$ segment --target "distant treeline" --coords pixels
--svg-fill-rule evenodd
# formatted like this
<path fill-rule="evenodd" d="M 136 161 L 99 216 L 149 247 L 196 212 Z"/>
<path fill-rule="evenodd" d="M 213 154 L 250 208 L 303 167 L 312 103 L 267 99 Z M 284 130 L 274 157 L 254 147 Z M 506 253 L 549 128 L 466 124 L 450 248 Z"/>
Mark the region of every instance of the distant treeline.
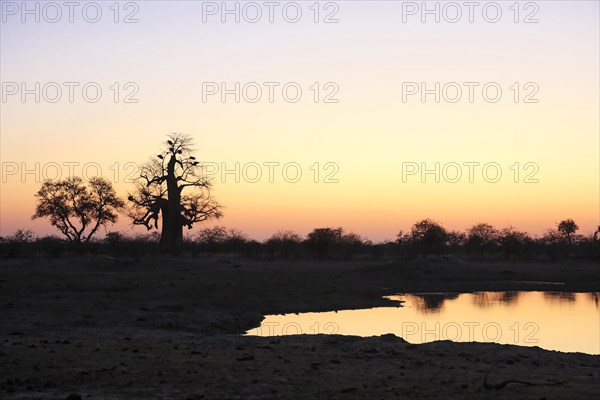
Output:
<path fill-rule="evenodd" d="M 347 233 L 341 228 L 317 228 L 304 237 L 292 231 L 281 231 L 262 242 L 251 239 L 242 232 L 220 226 L 202 229 L 197 234 L 186 236 L 181 251 L 181 255 L 195 257 L 222 254 L 257 260 L 334 259 L 342 260 L 353 259 L 440 259 L 456 262 L 463 260 L 558 260 L 568 258 L 600 259 L 600 243 L 596 234 L 587 236 L 577 234 L 578 227 L 573 220 L 564 220 L 540 237 L 535 237 L 511 227 L 497 229 L 486 223 L 476 224 L 463 232 L 446 230 L 442 225 L 427 218 L 414 224 L 409 232 L 399 232 L 394 240 L 375 243 L 364 237 L 353 233 Z M 14 235 L 0 238 L 1 255 L 5 258 L 20 257 L 58 257 L 83 254 L 101 254 L 118 257 L 141 257 L 161 254 L 158 246 L 159 236 L 156 232 L 149 234 L 128 235 L 118 232 L 110 232 L 104 238 L 75 246 L 56 236 L 36 238 L 30 230 L 19 230 Z"/>

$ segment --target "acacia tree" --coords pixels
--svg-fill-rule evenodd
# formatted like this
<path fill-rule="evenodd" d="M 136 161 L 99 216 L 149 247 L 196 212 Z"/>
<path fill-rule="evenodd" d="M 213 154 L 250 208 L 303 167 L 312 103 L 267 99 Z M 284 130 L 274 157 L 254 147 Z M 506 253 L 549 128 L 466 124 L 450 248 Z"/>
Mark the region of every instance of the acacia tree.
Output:
<path fill-rule="evenodd" d="M 512 255 L 514 257 L 521 255 L 525 246 L 531 239 L 526 232 L 522 232 L 511 226 L 504 228 L 498 233 L 498 240 L 500 248 L 504 251 L 505 258 L 508 258 Z"/>
<path fill-rule="evenodd" d="M 474 248 L 478 248 L 480 251 L 480 256 L 484 257 L 486 249 L 492 248 L 497 242 L 499 233 L 492 225 L 485 223 L 480 223 L 474 225 L 467 229 L 467 241 L 468 245 Z"/>
<path fill-rule="evenodd" d="M 448 232 L 440 224 L 430 219 L 426 219 L 416 222 L 411 229 L 410 239 L 419 249 L 422 255 L 425 255 L 429 253 L 433 253 L 442 254 L 443 252 L 444 246 L 448 238 Z"/>
<path fill-rule="evenodd" d="M 301 249 L 302 237 L 294 231 L 288 230 L 286 231 L 279 231 L 272 235 L 265 243 L 270 252 L 272 257 L 278 256 L 278 255 L 284 258 L 289 258 L 295 255 L 300 255 Z"/>
<path fill-rule="evenodd" d="M 40 189 L 35 195 L 37 199 L 36 211 L 32 218 L 49 218 L 52 225 L 58 228 L 68 241 L 77 245 L 88 242 L 101 226 L 116 222 L 118 218 L 117 213 L 125 204 L 116 194 L 111 183 L 104 178 L 100 177 L 91 178 L 86 185 L 81 177 L 71 177 L 66 179 L 54 181 L 50 180 L 45 181 Z"/>
<path fill-rule="evenodd" d="M 343 234 L 343 230 L 340 226 L 339 228 L 317 228 L 308 234 L 306 241 L 308 245 L 314 252 L 317 258 L 322 258 L 330 254 L 328 254 L 335 245 L 341 242 Z"/>
<path fill-rule="evenodd" d="M 132 205 L 129 213 L 134 225 L 143 225 L 149 230 L 154 228 L 158 229 L 158 220 L 161 219 L 161 230 L 160 243 L 162 250 L 177 253 L 183 240 L 183 227 L 190 229 L 196 223 L 214 218 L 219 219 L 222 215 L 221 207 L 210 195 L 211 182 L 203 175 L 201 163 L 192 155 L 193 149 L 193 142 L 190 136 L 182 134 L 170 134 L 168 139 L 165 143 L 165 150 L 142 166 L 140 175 L 135 192 L 129 194 L 128 199 Z"/>
<path fill-rule="evenodd" d="M 569 245 L 572 245 L 573 241 L 573 236 L 579 228 L 573 219 L 567 219 L 560 222 L 557 226 L 557 230 L 566 238 Z"/>

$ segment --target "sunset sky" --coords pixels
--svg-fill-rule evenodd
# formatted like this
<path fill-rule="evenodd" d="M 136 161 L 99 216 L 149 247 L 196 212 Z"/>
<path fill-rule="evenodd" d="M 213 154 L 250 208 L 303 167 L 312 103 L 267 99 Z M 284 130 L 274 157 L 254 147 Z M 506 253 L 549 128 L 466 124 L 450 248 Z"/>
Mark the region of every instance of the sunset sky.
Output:
<path fill-rule="evenodd" d="M 240 22 L 220 13 L 221 2 L 122 2 L 117 16 L 111 2 L 99 2 L 103 14 L 95 24 L 95 9 L 75 8 L 71 24 L 66 7 L 55 24 L 56 11 L 40 3 L 40 21 L 21 11 L 21 2 L 3 2 L 0 41 L 2 187 L 0 195 L 0 235 L 12 234 L 17 228 L 29 228 L 40 234 L 58 233 L 46 220 L 31 221 L 35 194 L 45 175 L 56 176 L 56 165 L 61 166 L 61 178 L 68 176 L 68 163 L 77 163 L 74 174 L 83 176 L 82 165 L 92 177 L 96 164 L 124 197 L 133 186 L 124 179 L 158 150 L 169 132 L 184 132 L 195 138 L 197 157 L 220 169 L 214 176 L 214 195 L 225 207 L 225 217 L 218 224 L 241 230 L 260 240 L 281 229 L 293 229 L 304 235 L 315 227 L 340 226 L 375 240 L 392 239 L 400 229 L 407 230 L 418 219 L 433 218 L 449 229 L 461 230 L 482 221 L 500 228 L 510 225 L 537 235 L 566 218 L 574 218 L 583 234 L 592 233 L 600 222 L 599 182 L 600 60 L 599 1 L 556 1 L 521 2 L 517 16 L 511 2 L 502 2 L 498 23 L 493 9 L 475 8 L 471 24 L 466 6 L 458 23 L 451 22 L 457 11 L 440 1 L 440 21 L 409 7 L 409 2 L 377 1 L 320 2 L 317 24 L 313 2 L 297 2 L 303 14 L 295 24 L 295 9 L 283 2 L 274 10 L 272 23 L 262 1 L 262 18 L 253 24 L 257 11 L 240 1 Z M 257 81 L 263 97 L 254 104 L 255 86 L 248 86 L 237 104 L 232 93 L 222 102 L 219 94 L 202 99 L 209 82 L 225 83 L 229 89 Z M 407 89 L 423 84 L 430 89 L 453 82 L 437 104 L 432 93 L 422 102 L 420 93 L 403 99 Z M 103 90 L 97 103 L 85 101 L 81 88 L 90 82 Z M 298 102 L 286 101 L 281 87 L 291 82 L 303 92 Z M 431 174 L 402 175 L 410 167 L 434 169 L 439 162 L 440 182 Z M 40 81 L 40 102 L 33 93 L 21 98 L 21 84 L 32 90 Z M 131 231 L 130 221 L 124 215 L 113 230 Z M 239 183 L 233 173 L 221 176 L 223 166 L 231 170 L 240 165 Z M 271 104 L 265 82 L 277 82 Z M 77 82 L 72 103 L 65 82 Z M 466 163 L 478 162 L 470 183 Z M 136 103 L 125 103 L 123 99 L 137 88 Z M 55 85 L 62 87 L 62 98 L 53 104 Z M 475 82 L 473 103 L 464 82 Z M 496 86 L 503 90 L 498 102 L 492 102 Z M 323 101 L 336 90 L 336 104 Z M 452 104 L 457 85 L 463 98 Z M 262 178 L 255 179 L 255 165 L 261 166 Z M 302 175 L 294 184 L 295 166 L 300 168 Z M 462 178 L 455 179 L 456 164 L 462 168 Z M 495 170 L 499 165 L 502 175 L 494 184 Z M 274 168 L 273 182 L 269 182 L 269 162 Z M 491 82 L 490 88 L 485 99 L 482 87 Z M 288 163 L 289 176 L 283 176 L 282 167 Z M 319 89 L 318 103 L 314 101 L 316 82 Z M 481 173 L 485 164 L 491 165 L 486 176 Z M 338 23 L 322 22 L 328 15 Z M 115 88 L 119 87 L 118 103 L 114 101 Z M 126 16 L 139 22 L 124 23 Z M 286 94 L 294 96 L 294 86 Z"/>

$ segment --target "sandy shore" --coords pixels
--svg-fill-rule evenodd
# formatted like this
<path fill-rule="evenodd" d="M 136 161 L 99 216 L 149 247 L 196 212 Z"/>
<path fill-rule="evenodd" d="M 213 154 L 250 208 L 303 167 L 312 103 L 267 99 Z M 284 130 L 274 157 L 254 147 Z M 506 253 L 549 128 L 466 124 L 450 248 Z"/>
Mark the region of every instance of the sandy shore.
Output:
<path fill-rule="evenodd" d="M 375 398 L 513 398 L 552 399 L 591 398 L 600 391 L 600 356 L 548 351 L 537 348 L 477 343 L 436 342 L 417 346 L 390 335 L 369 338 L 317 335 L 270 338 L 244 337 L 236 335 L 258 325 L 265 314 L 289 312 L 322 311 L 390 305 L 382 296 L 399 292 L 451 290 L 557 290 L 544 282 L 560 282 L 562 291 L 600 291 L 600 273 L 594 263 L 540 264 L 433 264 L 373 262 L 293 263 L 255 263 L 232 258 L 143 260 L 95 258 L 61 260 L 10 260 L 0 266 L 0 307 L 2 314 L 0 329 L 0 398 L 111 398 L 244 399 L 261 398 L 352 399 Z"/>

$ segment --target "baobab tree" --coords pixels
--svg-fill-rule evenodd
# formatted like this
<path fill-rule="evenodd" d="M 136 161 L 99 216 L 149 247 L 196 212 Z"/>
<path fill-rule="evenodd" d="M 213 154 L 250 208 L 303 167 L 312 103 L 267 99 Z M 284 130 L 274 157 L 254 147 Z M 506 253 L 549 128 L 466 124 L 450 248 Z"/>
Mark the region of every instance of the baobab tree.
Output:
<path fill-rule="evenodd" d="M 92 177 L 86 184 L 81 177 L 70 177 L 66 179 L 54 181 L 50 180 L 45 181 L 40 189 L 35 195 L 37 200 L 36 211 L 31 219 L 44 218 L 49 218 L 52 225 L 59 229 L 69 242 L 77 246 L 83 243 L 87 243 L 100 227 L 116 222 L 118 217 L 118 211 L 126 205 L 116 194 L 111 183 L 103 177 Z"/>
<path fill-rule="evenodd" d="M 163 250 L 177 253 L 183 240 L 183 227 L 190 229 L 196 223 L 214 218 L 218 220 L 222 215 L 221 206 L 212 198 L 210 193 L 211 183 L 203 174 L 201 165 L 192 154 L 193 150 L 193 141 L 188 135 L 180 134 L 170 134 L 165 144 L 165 150 L 142 166 L 140 175 L 135 192 L 129 194 L 128 199 L 132 205 L 129 214 L 135 225 L 143 225 L 149 230 L 158 228 L 158 220 L 161 219 L 161 230 L 160 245 Z"/>

